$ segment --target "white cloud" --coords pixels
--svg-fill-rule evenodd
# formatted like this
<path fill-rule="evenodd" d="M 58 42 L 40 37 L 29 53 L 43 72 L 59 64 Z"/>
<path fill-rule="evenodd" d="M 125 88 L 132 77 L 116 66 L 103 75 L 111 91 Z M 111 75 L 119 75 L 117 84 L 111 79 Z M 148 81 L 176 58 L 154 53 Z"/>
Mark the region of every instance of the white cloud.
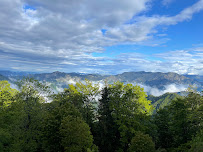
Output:
<path fill-rule="evenodd" d="M 151 87 L 146 85 L 141 84 L 137 84 L 144 88 L 144 91 L 151 95 L 158 96 L 162 95 L 166 93 L 174 93 L 183 91 L 187 91 L 186 90 L 188 87 L 188 85 L 180 84 L 172 84 L 166 85 L 165 84 L 164 89 L 159 89 L 155 87 Z"/>
<path fill-rule="evenodd" d="M 145 64 L 150 64 L 146 70 L 162 70 L 161 65 L 163 63 L 158 61 L 154 62 L 148 61 L 147 58 L 142 59 L 133 57 L 128 60 L 123 59 L 122 55 L 116 60 L 103 57 L 93 57 L 92 52 L 104 52 L 104 47 L 119 44 L 137 44 L 142 45 L 151 40 L 157 33 L 157 26 L 162 25 L 167 26 L 176 24 L 183 21 L 191 19 L 194 13 L 200 12 L 203 8 L 203 0 L 199 1 L 192 6 L 185 9 L 175 16 L 153 16 L 149 17 L 145 16 L 140 16 L 140 13 L 147 11 L 150 0 L 129 0 L 125 1 L 121 0 L 105 0 L 101 1 L 89 0 L 63 0 L 59 2 L 47 0 L 39 1 L 41 0 L 0 0 L 0 7 L 0 63 L 8 63 L 7 67 L 20 70 L 37 71 L 52 71 L 60 69 L 78 72 L 95 72 L 96 68 L 98 73 L 104 69 L 110 72 L 115 68 L 115 64 L 121 64 L 122 70 L 132 70 L 131 66 L 127 69 L 125 68 L 127 62 L 130 65 L 136 64 L 140 65 Z M 37 8 L 35 9 L 22 9 L 25 4 Z M 107 29 L 105 36 L 102 32 L 101 29 Z M 126 24 L 129 20 L 133 22 L 130 24 Z M 4 68 L 6 67 L 0 64 L 0 68 Z M 120 63 L 121 59 L 123 64 Z"/>
<path fill-rule="evenodd" d="M 172 51 L 151 55 L 150 56 L 136 53 L 128 53 L 122 54 L 118 56 L 114 59 L 112 59 L 113 63 L 113 64 L 106 67 L 105 70 L 108 71 L 114 70 L 115 68 L 117 73 L 120 73 L 128 71 L 143 71 L 143 68 L 145 71 L 152 72 L 161 72 L 159 71 L 166 72 L 175 72 L 181 74 L 185 74 L 192 73 L 198 75 L 203 75 L 203 54 L 200 50 L 202 49 L 198 48 L 198 49 L 195 48 L 187 50 L 180 50 Z M 153 57 L 155 58 L 157 59 L 153 59 Z"/>
<path fill-rule="evenodd" d="M 163 89 L 157 89 L 159 88 L 149 86 L 144 84 L 138 84 L 140 83 L 136 84 L 134 84 L 139 86 L 145 89 L 144 90 L 144 91 L 151 95 L 158 96 L 162 95 L 166 93 L 175 93 L 183 91 L 187 91 L 185 90 L 187 89 L 189 85 L 183 84 L 173 84 L 173 83 L 168 85 L 162 86 L 165 88 Z M 98 85 L 99 87 L 100 92 L 104 87 L 105 85 L 103 80 L 101 81 L 92 81 L 93 86 L 94 85 Z M 65 91 L 64 90 L 60 84 L 57 84 L 56 88 L 55 93 L 61 92 Z M 63 83 L 76 85 L 75 84 L 77 83 L 74 81 L 75 83 L 70 82 L 69 80 L 64 80 L 66 81 L 63 81 Z M 99 94 L 95 97 L 96 101 L 97 101 L 101 98 L 101 94 Z M 84 80 L 83 82 L 82 80 L 81 82 L 85 84 Z"/>

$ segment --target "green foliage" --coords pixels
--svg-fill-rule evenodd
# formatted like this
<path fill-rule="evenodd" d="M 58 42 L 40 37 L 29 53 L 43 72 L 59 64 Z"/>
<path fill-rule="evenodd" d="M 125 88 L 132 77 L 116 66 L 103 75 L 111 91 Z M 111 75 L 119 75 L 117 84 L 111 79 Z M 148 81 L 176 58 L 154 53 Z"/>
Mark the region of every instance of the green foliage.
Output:
<path fill-rule="evenodd" d="M 91 81 L 85 80 L 85 82 L 84 83 L 80 82 L 78 82 L 74 85 L 70 84 L 68 88 L 64 90 L 64 92 L 60 94 L 55 98 L 57 98 L 63 103 L 68 102 L 72 103 L 82 114 L 82 116 L 85 121 L 91 128 L 93 127 L 93 123 L 96 119 L 96 107 L 97 109 L 96 99 L 99 93 L 99 88 L 98 84 L 93 85 Z"/>
<path fill-rule="evenodd" d="M 68 103 L 61 105 L 59 105 L 57 101 L 54 100 L 53 102 L 47 105 L 47 108 L 48 110 L 44 117 L 43 128 L 43 149 L 48 152 L 48 151 L 52 152 L 59 151 L 63 151 L 64 149 L 64 148 L 61 143 L 62 137 L 60 133 L 60 128 L 63 118 L 70 116 L 81 117 L 81 116 L 78 110 L 74 108 L 74 107 L 72 104 Z"/>
<path fill-rule="evenodd" d="M 203 117 L 203 94 L 198 92 L 194 90 L 189 89 L 189 93 L 186 98 L 186 103 L 185 103 L 188 109 L 187 111 L 188 113 L 188 121 L 189 121 L 191 125 L 190 124 L 190 129 L 195 135 L 196 131 L 203 129 L 202 127 L 203 123 L 202 119 Z"/>
<path fill-rule="evenodd" d="M 7 82 L 9 81 L 0 81 L 0 151 L 9 151 L 9 149 L 11 146 L 12 138 L 12 134 L 10 131 L 12 122 L 13 122 L 16 120 L 12 118 L 11 114 L 16 114 L 9 110 L 11 110 L 11 105 L 15 100 L 15 95 L 17 94 L 17 90 L 11 88 L 9 83 Z"/>
<path fill-rule="evenodd" d="M 49 152 L 61 151 L 87 151 L 88 147 L 91 151 L 93 146 L 96 149 L 93 144 L 93 138 L 90 132 L 90 128 L 89 127 L 82 118 L 81 114 L 80 113 L 71 103 L 67 102 L 63 104 L 60 104 L 59 100 L 57 97 L 53 102 L 48 105 L 47 107 L 49 110 L 45 116 L 45 119 L 43 127 L 43 146 L 45 150 Z"/>
<path fill-rule="evenodd" d="M 93 143 L 93 136 L 91 135 L 89 126 L 80 118 L 72 116 L 66 116 L 68 117 L 64 117 L 61 123 L 60 130 L 61 131 L 59 131 L 62 138 L 62 143 L 61 143 L 64 148 L 65 152 L 72 152 L 87 151 L 87 149 L 92 147 Z"/>
<path fill-rule="evenodd" d="M 190 148 L 189 152 L 198 152 L 203 151 L 203 130 L 201 130 L 195 135 L 197 136 L 193 137 L 192 141 L 190 143 L 191 148 Z"/>
<path fill-rule="evenodd" d="M 187 107 L 185 103 L 185 100 L 181 99 L 178 99 L 174 101 L 173 100 L 169 108 L 169 110 L 171 114 L 171 122 L 170 128 L 173 133 L 173 145 L 174 147 L 178 147 L 178 145 L 186 143 L 189 140 L 191 140 L 190 127 L 190 125 L 187 118 L 188 116 L 188 112 Z"/>
<path fill-rule="evenodd" d="M 166 148 L 176 148 L 182 144 L 187 143 L 187 141 L 191 140 L 191 136 L 192 136 L 190 128 L 190 124 L 188 121 L 188 113 L 186 104 L 184 99 L 178 99 L 171 102 L 171 105 L 168 106 L 163 109 L 159 110 L 155 116 L 155 124 L 157 125 L 158 135 L 157 147 Z"/>
<path fill-rule="evenodd" d="M 0 109 L 3 108 L 8 107 L 13 101 L 14 103 L 14 96 L 16 95 L 17 91 L 17 90 L 11 88 L 9 83 L 7 82 L 9 81 L 0 81 Z"/>
<path fill-rule="evenodd" d="M 34 152 L 38 151 L 43 152 L 59 152 L 70 151 L 98 152 L 98 147 L 100 152 L 115 152 L 148 151 L 153 152 L 155 148 L 152 138 L 156 145 L 157 151 L 179 152 L 190 151 L 202 151 L 203 136 L 202 131 L 203 105 L 203 100 L 202 93 L 193 90 L 189 90 L 188 95 L 184 98 L 179 98 L 172 100 L 174 95 L 166 94 L 164 101 L 160 96 L 159 103 L 171 103 L 165 106 L 152 115 L 153 108 L 145 93 L 141 87 L 128 84 L 125 85 L 119 82 L 109 85 L 101 90 L 101 97 L 98 84 L 94 85 L 87 80 L 83 83 L 79 82 L 75 85 L 71 85 L 61 93 L 52 96 L 52 102 L 46 102 L 49 97 L 50 91 L 48 87 L 35 80 L 26 78 L 19 83 L 19 91 L 10 88 L 10 84 L 6 81 L 0 81 L 0 151 L 5 152 Z"/>
<path fill-rule="evenodd" d="M 160 109 L 156 114 L 154 118 L 154 124 L 155 124 L 157 128 L 156 127 L 157 131 L 156 138 L 158 138 L 156 142 L 156 146 L 159 147 L 166 148 L 170 148 L 172 145 L 172 140 L 173 136 L 172 135 L 172 131 L 170 129 L 170 118 L 169 111 L 167 107 L 163 108 L 165 109 Z"/>
<path fill-rule="evenodd" d="M 11 136 L 10 132 L 6 129 L 0 128 L 0 150 L 1 152 L 8 151 L 9 147 L 10 146 L 11 146 L 10 142 L 11 144 Z"/>
<path fill-rule="evenodd" d="M 99 121 L 97 125 L 96 138 L 96 143 L 99 147 L 101 149 L 98 149 L 102 152 L 112 151 L 112 152 L 116 150 L 115 147 L 118 147 L 120 144 L 120 134 L 118 130 L 119 126 L 116 124 L 114 119 L 112 115 L 112 111 L 113 111 L 110 107 L 110 103 L 111 101 L 109 97 L 110 97 L 110 88 L 106 87 L 102 90 L 102 97 L 99 101 L 99 108 L 98 112 L 99 114 L 99 118 L 98 116 Z"/>
<path fill-rule="evenodd" d="M 128 84 L 124 85 L 123 83 L 117 82 L 104 88 L 102 98 L 100 101 L 99 112 L 100 116 L 99 118 L 100 132 L 102 132 L 102 139 L 99 143 L 105 147 L 100 146 L 102 151 L 109 150 L 116 151 L 114 150 L 121 151 L 125 151 L 128 149 L 128 145 L 134 135 L 136 131 L 140 130 L 144 131 L 146 129 L 142 122 L 143 119 L 152 112 L 152 106 L 150 105 L 150 101 L 146 100 L 146 95 L 142 88 L 138 86 L 133 86 L 132 84 Z M 103 140 L 107 139 L 111 143 L 106 143 L 108 142 Z M 111 129 L 110 124 L 112 127 Z"/>
<path fill-rule="evenodd" d="M 128 152 L 155 152 L 155 146 L 153 142 L 151 137 L 148 135 L 146 135 L 141 132 L 136 132 L 135 136 L 132 139 L 129 147 Z"/>
<path fill-rule="evenodd" d="M 125 84 L 119 82 L 112 85 L 110 85 L 110 93 L 111 91 L 110 98 L 111 102 L 110 103 L 110 107 L 112 110 L 112 118 L 113 116 L 115 123 L 120 127 L 118 128 L 120 135 L 120 140 L 122 149 L 126 149 L 128 148 L 128 144 L 134 135 L 136 131 L 140 130 L 144 130 L 144 125 L 142 125 L 141 121 L 146 115 L 151 113 L 152 111 L 152 106 L 150 105 L 150 101 L 146 100 L 146 95 L 142 88 L 138 86 L 133 86 L 132 84 L 128 84 L 124 85 Z"/>
<path fill-rule="evenodd" d="M 0 112 L 0 126 L 1 134 L 5 134 L 5 139 L 3 143 L 3 149 L 7 149 L 4 151 L 30 151 L 30 152 L 39 150 L 41 141 L 40 138 L 41 131 L 40 126 L 41 128 L 41 122 L 43 118 L 43 110 L 42 108 L 43 104 L 41 104 L 45 101 L 41 95 L 42 91 L 41 90 L 45 91 L 46 90 L 44 86 L 37 81 L 30 79 L 26 79 L 19 83 L 19 87 L 20 91 L 18 92 L 12 89 L 10 89 L 11 95 L 16 94 L 12 96 L 13 100 L 17 102 L 12 102 L 7 108 L 1 111 Z M 9 84 L 6 84 L 4 88 L 9 88 Z M 7 96 L 7 92 L 3 94 Z M 7 141 L 7 143 L 4 142 Z"/>
<path fill-rule="evenodd" d="M 122 107 L 138 113 L 140 112 L 146 114 L 151 114 L 151 113 L 153 109 L 151 105 L 149 104 L 152 102 L 146 99 L 147 96 L 145 92 L 144 93 L 144 89 L 139 86 L 133 86 L 132 84 L 128 84 L 124 85 L 123 83 L 119 82 L 112 84 L 111 86 L 110 84 L 111 91 L 113 96 L 110 97 L 115 100 L 119 99 L 120 101 L 121 102 L 117 104 L 121 104 Z M 111 108 L 115 108 L 117 107 L 113 107 Z"/>
<path fill-rule="evenodd" d="M 159 147 L 168 149 L 170 151 L 187 151 L 190 147 L 189 143 L 187 142 L 191 141 L 193 136 L 196 136 L 197 132 L 201 130 L 202 128 L 203 106 L 202 108 L 203 103 L 203 99 L 202 94 L 199 93 L 193 90 L 190 90 L 190 91 L 186 97 L 181 99 L 180 98 L 172 101 L 170 105 L 165 107 L 161 109 L 155 114 L 154 121 L 157 127 L 157 135 L 158 139 L 156 142 L 156 146 Z"/>
<path fill-rule="evenodd" d="M 48 90 L 47 92 L 48 87 L 42 84 L 37 81 L 32 79 L 26 78 L 19 83 L 20 92 L 16 95 L 16 103 L 12 105 L 12 109 L 18 116 L 15 123 L 15 128 L 13 131 L 14 136 L 13 138 L 14 144 L 13 142 L 12 150 L 21 151 L 28 151 L 32 152 L 37 151 L 40 147 L 41 138 L 41 123 L 43 120 L 43 104 L 45 100 L 43 96 L 45 93 L 48 94 Z"/>

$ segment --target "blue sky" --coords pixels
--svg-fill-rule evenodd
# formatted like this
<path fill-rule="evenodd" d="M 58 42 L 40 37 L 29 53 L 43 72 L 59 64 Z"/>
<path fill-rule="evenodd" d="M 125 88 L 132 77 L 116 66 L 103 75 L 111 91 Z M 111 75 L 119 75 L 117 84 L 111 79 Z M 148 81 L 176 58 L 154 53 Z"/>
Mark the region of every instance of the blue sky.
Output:
<path fill-rule="evenodd" d="M 203 75 L 203 0 L 120 0 L 76 0 L 72 1 L 62 0 L 58 1 L 50 0 L 0 0 L 0 70 L 43 72 L 51 72 L 55 71 L 72 72 L 110 74 L 114 74 L 131 71 L 171 72 L 175 72 L 181 74 L 194 74 Z"/>

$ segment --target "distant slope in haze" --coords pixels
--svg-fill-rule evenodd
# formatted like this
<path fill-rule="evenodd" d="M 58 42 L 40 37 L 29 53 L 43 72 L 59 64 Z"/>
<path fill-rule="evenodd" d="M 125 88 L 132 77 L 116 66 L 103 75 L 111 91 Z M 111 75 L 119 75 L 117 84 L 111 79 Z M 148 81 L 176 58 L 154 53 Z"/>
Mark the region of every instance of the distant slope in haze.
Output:
<path fill-rule="evenodd" d="M 171 72 L 167 73 L 155 72 L 126 72 L 121 74 L 109 77 L 109 81 L 114 81 L 116 80 L 128 83 L 137 83 L 144 84 L 149 86 L 158 88 L 159 89 L 163 89 L 164 86 L 167 85 L 174 83 L 175 84 L 191 84 L 191 85 L 195 84 L 199 85 L 201 84 L 197 81 L 184 76 L 180 75 L 176 73 Z"/>
<path fill-rule="evenodd" d="M 197 81 L 201 82 L 203 85 L 203 76 L 197 75 L 184 75 L 184 76 Z"/>
<path fill-rule="evenodd" d="M 156 72 L 143 72 L 145 71 L 137 72 L 125 72 L 121 74 L 113 75 L 88 74 L 76 73 L 66 73 L 57 71 L 52 73 L 42 73 L 34 74 L 30 72 L 26 73 L 27 72 L 17 72 L 3 71 L 4 75 L 8 75 L 7 77 L 14 82 L 14 81 L 18 81 L 18 80 L 23 78 L 23 76 L 28 76 L 43 82 L 45 82 L 54 88 L 58 88 L 58 90 L 64 90 L 62 89 L 68 87 L 68 84 L 74 84 L 79 81 L 83 81 L 83 80 L 87 79 L 94 82 L 95 83 L 102 83 L 105 81 L 108 83 L 113 83 L 119 81 L 125 83 L 130 83 L 134 85 L 140 85 L 140 86 L 145 88 L 145 91 L 149 94 L 158 95 L 163 94 L 167 92 L 178 92 L 185 91 L 189 85 L 193 85 L 197 86 L 199 92 L 203 89 L 203 83 L 200 81 L 202 77 L 194 76 L 186 76 L 171 72 L 166 73 Z M 1 70 L 0 73 L 2 72 Z"/>
<path fill-rule="evenodd" d="M 9 81 L 9 78 L 0 74 L 0 81 L 5 80 Z"/>

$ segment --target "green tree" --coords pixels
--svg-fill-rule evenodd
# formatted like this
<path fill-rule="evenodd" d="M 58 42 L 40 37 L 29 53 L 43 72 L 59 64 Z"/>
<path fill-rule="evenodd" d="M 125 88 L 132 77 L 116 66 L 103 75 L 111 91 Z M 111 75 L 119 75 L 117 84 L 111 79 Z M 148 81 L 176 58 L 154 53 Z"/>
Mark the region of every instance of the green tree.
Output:
<path fill-rule="evenodd" d="M 157 128 L 155 129 L 157 129 L 157 133 L 156 135 L 158 139 L 156 142 L 157 149 L 158 148 L 166 148 L 166 149 L 171 147 L 172 145 L 172 141 L 173 137 L 172 132 L 170 129 L 170 120 L 171 120 L 170 116 L 170 112 L 167 106 L 163 109 L 161 109 L 155 114 L 154 118 L 154 122 Z"/>
<path fill-rule="evenodd" d="M 203 106 L 202 105 L 203 101 L 202 94 L 196 91 L 189 89 L 188 95 L 184 98 L 178 98 L 175 100 L 171 101 L 171 105 L 167 106 L 160 110 L 155 114 L 154 121 L 157 127 L 157 136 L 158 138 L 157 147 L 165 148 L 169 150 L 170 151 L 174 150 L 175 151 L 186 151 L 190 148 L 188 142 L 193 139 L 191 138 L 194 136 L 202 129 Z"/>
<path fill-rule="evenodd" d="M 200 130 L 194 138 L 193 136 L 191 143 L 190 141 L 191 149 L 190 147 L 189 152 L 198 152 L 203 151 L 203 130 Z"/>
<path fill-rule="evenodd" d="M 60 134 L 62 138 L 62 139 L 61 143 L 64 148 L 65 152 L 75 152 L 84 151 L 84 152 L 92 148 L 93 144 L 93 137 L 91 134 L 89 126 L 84 122 L 81 118 L 73 116 L 66 116 L 68 117 L 64 117 L 61 123 L 60 128 Z"/>
<path fill-rule="evenodd" d="M 164 107 L 164 109 L 160 109 L 155 116 L 155 123 L 157 127 L 157 134 L 158 138 L 157 147 L 160 148 L 164 148 L 169 150 L 172 149 L 179 147 L 182 143 L 183 144 L 187 143 L 187 141 L 191 140 L 192 135 L 190 131 L 190 124 L 188 121 L 188 109 L 185 103 L 185 99 L 181 99 L 179 98 L 170 102 L 172 103 L 168 106 Z"/>
<path fill-rule="evenodd" d="M 47 89 L 49 88 L 48 87 L 38 82 L 37 80 L 26 78 L 27 79 L 23 79 L 19 84 L 19 87 L 20 91 L 16 96 L 16 102 L 12 104 L 11 109 L 11 110 L 16 113 L 14 114 L 17 115 L 16 120 L 13 125 L 12 131 L 13 137 L 13 143 L 11 149 L 11 151 L 28 151 L 32 152 L 37 151 L 41 149 L 41 133 L 42 135 L 41 128 L 41 123 L 43 120 L 43 110 L 42 106 L 45 101 L 44 95 L 48 93 Z"/>
<path fill-rule="evenodd" d="M 62 120 L 66 117 L 69 116 L 81 117 L 81 115 L 77 109 L 70 103 L 66 102 L 65 104 L 60 104 L 60 101 L 58 101 L 58 97 L 57 99 L 54 99 L 52 103 L 48 103 L 48 105 L 46 105 L 47 109 L 47 111 L 44 118 L 43 127 L 43 149 L 48 152 L 53 152 L 57 151 L 60 152 L 64 151 L 64 148 L 61 143 L 62 139 L 62 137 L 60 133 L 60 128 Z"/>
<path fill-rule="evenodd" d="M 110 93 L 110 89 L 107 87 L 105 87 L 102 91 L 102 96 L 100 100 L 99 101 L 99 109 L 98 111 L 99 115 L 98 120 L 99 118 L 98 127 L 98 128 L 96 136 L 99 136 L 97 137 L 96 138 L 96 142 L 100 148 L 99 150 L 102 152 L 104 152 L 111 151 L 111 152 L 115 151 L 115 147 L 118 147 L 120 142 L 120 134 L 118 130 L 119 126 L 115 123 L 113 116 L 112 118 L 112 114 L 113 110 L 110 107 L 110 99 L 109 97 Z"/>
<path fill-rule="evenodd" d="M 78 109 L 75 108 L 74 105 L 67 101 L 62 104 L 59 98 L 57 97 L 53 102 L 46 106 L 48 110 L 45 116 L 45 119 L 43 127 L 43 149 L 48 152 L 52 152 L 59 151 L 57 152 L 70 151 L 79 151 L 96 150 L 96 146 L 94 145 L 93 144 L 93 137 L 90 132 L 90 128 L 89 127 L 82 118 L 82 116 Z"/>
<path fill-rule="evenodd" d="M 109 86 L 111 87 L 110 88 L 111 92 L 110 98 L 111 102 L 110 105 L 112 110 L 112 115 L 116 123 L 119 127 L 121 148 L 125 152 L 128 148 L 128 143 L 130 142 L 136 131 L 141 130 L 139 131 L 143 131 L 146 129 L 144 125 L 143 126 L 142 121 L 145 117 L 147 115 L 151 114 L 153 108 L 150 104 L 150 102 L 145 98 L 147 97 L 142 87 L 136 86 L 131 85 L 133 84 L 128 84 L 124 85 L 124 84 L 119 82 Z"/>
<path fill-rule="evenodd" d="M 188 112 L 186 104 L 184 99 L 179 99 L 172 101 L 171 106 L 170 104 L 169 110 L 171 114 L 170 130 L 173 132 L 173 147 L 177 147 L 181 144 L 183 144 L 187 142 L 189 140 L 191 140 L 190 128 L 190 124 L 188 122 L 188 118 L 187 120 L 188 114 Z"/>
<path fill-rule="evenodd" d="M 92 128 L 94 127 L 94 123 L 92 122 L 96 121 L 96 114 L 97 104 L 97 100 L 99 93 L 99 88 L 98 84 L 93 85 L 93 83 L 87 80 L 84 81 L 86 82 L 78 82 L 74 85 L 70 84 L 68 88 L 64 90 L 65 91 L 56 96 L 62 103 L 65 102 L 69 102 L 73 104 L 81 113 L 83 118 L 88 125 Z"/>
<path fill-rule="evenodd" d="M 188 110 L 187 109 L 188 118 L 187 118 L 190 124 L 190 130 L 192 134 L 193 135 L 197 134 L 195 133 L 201 130 L 202 128 L 203 130 L 202 126 L 203 120 L 203 92 L 197 92 L 196 90 L 188 89 L 188 93 L 189 92 L 185 99 L 185 105 L 187 106 Z"/>
<path fill-rule="evenodd" d="M 9 81 L 0 81 L 0 109 L 7 107 L 13 102 L 14 102 L 14 96 L 16 95 L 17 91 L 17 90 L 11 88 L 9 83 L 7 82 Z"/>
<path fill-rule="evenodd" d="M 105 139 L 109 139 L 110 144 L 101 140 L 101 144 L 108 148 L 112 149 L 114 151 L 127 151 L 130 142 L 136 131 L 140 130 L 145 131 L 146 127 L 142 122 L 147 115 L 151 114 L 152 110 L 152 106 L 150 105 L 150 101 L 146 100 L 146 95 L 142 88 L 138 86 L 133 86 L 132 84 L 128 84 L 124 85 L 123 83 L 118 82 L 111 85 L 104 89 L 102 97 L 100 101 L 99 114 L 100 114 L 99 121 L 101 128 L 102 126 L 102 131 L 106 131 L 102 134 Z M 108 122 L 111 121 L 110 125 L 113 125 L 113 128 L 110 129 Z M 114 145 L 116 147 L 110 147 Z M 106 149 L 101 147 L 100 149 Z"/>
<path fill-rule="evenodd" d="M 0 81 L 0 151 L 9 151 L 9 149 L 12 143 L 12 135 L 10 129 L 11 131 L 11 124 L 16 120 L 11 116 L 15 113 L 11 111 L 10 112 L 11 106 L 11 105 L 15 100 L 15 95 L 16 95 L 18 91 L 14 89 L 11 88 L 9 83 L 7 82 L 9 81 Z"/>
<path fill-rule="evenodd" d="M 128 152 L 155 152 L 155 146 L 153 142 L 151 137 L 148 135 L 146 135 L 141 132 L 136 132 L 135 136 L 132 139 L 129 147 Z"/>

